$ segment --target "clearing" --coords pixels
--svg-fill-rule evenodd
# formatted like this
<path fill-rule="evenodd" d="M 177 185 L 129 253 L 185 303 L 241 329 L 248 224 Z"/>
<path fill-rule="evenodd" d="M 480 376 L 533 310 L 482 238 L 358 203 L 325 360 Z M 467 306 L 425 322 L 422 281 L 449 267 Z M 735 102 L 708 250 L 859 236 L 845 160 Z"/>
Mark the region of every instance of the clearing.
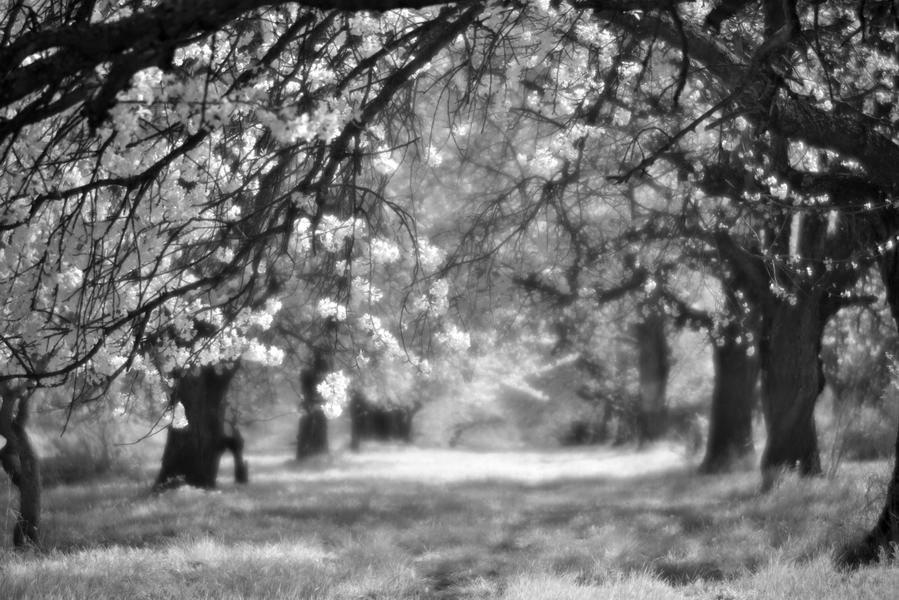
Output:
<path fill-rule="evenodd" d="M 770 494 L 759 495 L 757 472 L 699 477 L 677 448 L 661 445 L 640 452 L 602 448 L 541 452 L 474 452 L 373 446 L 356 455 L 341 452 L 300 467 L 277 455 L 250 455 L 251 484 L 243 488 L 231 484 L 227 465 L 223 465 L 221 490 L 211 492 L 183 489 L 152 496 L 147 484 L 124 480 L 46 490 L 43 536 L 48 551 L 24 553 L 0 550 L 0 595 L 4 598 L 308 598 L 325 599 L 476 598 L 530 599 L 631 598 L 799 598 L 891 598 L 899 587 L 899 571 L 891 564 L 841 574 L 828 561 L 833 548 L 871 522 L 879 506 L 888 469 L 884 463 L 846 464 L 835 479 L 798 480 L 789 476 Z M 3 543 L 9 545 L 13 505 L 8 485 L 0 493 L 6 512 Z"/>

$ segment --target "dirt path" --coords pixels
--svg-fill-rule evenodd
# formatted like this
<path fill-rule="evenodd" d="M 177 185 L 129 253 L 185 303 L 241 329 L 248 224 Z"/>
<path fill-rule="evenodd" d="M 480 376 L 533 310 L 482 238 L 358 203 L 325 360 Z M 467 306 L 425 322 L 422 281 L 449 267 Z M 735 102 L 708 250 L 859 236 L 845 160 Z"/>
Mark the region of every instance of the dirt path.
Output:
<path fill-rule="evenodd" d="M 249 455 L 250 464 L 256 465 L 259 480 L 288 478 L 315 481 L 376 479 L 430 483 L 446 483 L 490 480 L 534 484 L 563 480 L 590 479 L 620 479 L 650 475 L 687 467 L 689 463 L 680 447 L 669 444 L 660 444 L 640 451 L 631 448 L 613 449 L 597 447 L 569 450 L 511 452 L 429 449 L 389 446 L 370 447 L 358 454 L 340 453 L 301 465 L 285 474 L 283 456 Z"/>

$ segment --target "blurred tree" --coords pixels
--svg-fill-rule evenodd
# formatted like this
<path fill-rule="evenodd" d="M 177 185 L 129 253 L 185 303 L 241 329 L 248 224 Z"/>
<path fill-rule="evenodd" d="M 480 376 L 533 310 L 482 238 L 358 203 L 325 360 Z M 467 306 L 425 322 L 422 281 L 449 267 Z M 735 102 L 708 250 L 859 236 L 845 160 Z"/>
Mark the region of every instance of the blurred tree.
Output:
<path fill-rule="evenodd" d="M 822 351 L 823 367 L 832 396 L 834 428 L 829 471 L 834 474 L 842 459 L 863 460 L 887 457 L 892 449 L 892 424 L 895 414 L 891 385 L 899 341 L 899 336 L 890 322 L 890 318 L 881 283 L 872 269 L 859 284 L 854 292 L 857 304 L 845 309 L 829 324 L 825 334 Z"/>

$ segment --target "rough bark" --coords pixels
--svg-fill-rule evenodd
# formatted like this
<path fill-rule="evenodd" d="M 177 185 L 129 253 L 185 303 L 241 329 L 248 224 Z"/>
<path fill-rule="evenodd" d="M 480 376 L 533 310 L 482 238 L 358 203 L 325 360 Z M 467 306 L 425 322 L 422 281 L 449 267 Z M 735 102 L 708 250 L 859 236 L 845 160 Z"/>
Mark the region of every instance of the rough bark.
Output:
<path fill-rule="evenodd" d="M 759 347 L 762 376 L 762 406 L 767 426 L 767 440 L 762 459 L 763 488 L 768 489 L 781 469 L 793 469 L 803 475 L 815 475 L 821 473 L 821 466 L 814 419 L 815 404 L 824 385 L 820 355 L 821 341 L 826 318 L 824 306 L 820 298 L 814 295 L 798 293 L 794 302 L 780 300 L 769 302 L 762 315 L 762 336 Z"/>
<path fill-rule="evenodd" d="M 0 463 L 19 493 L 19 505 L 13 530 L 13 542 L 16 547 L 38 546 L 41 505 L 41 484 L 39 460 L 27 434 L 26 427 L 28 416 L 28 402 L 31 392 L 23 385 L 12 385 L 5 383 L 0 386 L 2 401 L 0 408 L 0 433 L 5 439 L 5 445 L 0 451 Z"/>
<path fill-rule="evenodd" d="M 749 356 L 747 344 L 737 341 L 740 332 L 737 326 L 731 324 L 713 347 L 713 360 L 715 377 L 705 455 L 699 470 L 704 473 L 714 473 L 726 471 L 743 462 L 753 454 L 752 433 L 752 412 L 756 402 L 759 373 L 758 356 Z"/>
<path fill-rule="evenodd" d="M 242 439 L 235 430 L 236 436 L 226 436 L 225 429 L 226 395 L 236 368 L 219 366 L 206 366 L 175 374 L 175 382 L 172 393 L 172 405 L 179 402 L 183 405 L 188 424 L 186 428 L 180 429 L 170 426 L 162 459 L 162 465 L 155 484 L 157 490 L 185 484 L 203 488 L 215 488 L 220 460 L 223 451 L 230 449 L 235 455 L 235 476 L 239 469 L 247 470 L 242 455 Z"/>
<path fill-rule="evenodd" d="M 642 443 L 657 439 L 665 433 L 666 425 L 666 393 L 669 368 L 669 350 L 665 333 L 665 321 L 662 311 L 652 310 L 635 328 L 638 356 L 639 402 L 636 419 L 638 441 Z"/>

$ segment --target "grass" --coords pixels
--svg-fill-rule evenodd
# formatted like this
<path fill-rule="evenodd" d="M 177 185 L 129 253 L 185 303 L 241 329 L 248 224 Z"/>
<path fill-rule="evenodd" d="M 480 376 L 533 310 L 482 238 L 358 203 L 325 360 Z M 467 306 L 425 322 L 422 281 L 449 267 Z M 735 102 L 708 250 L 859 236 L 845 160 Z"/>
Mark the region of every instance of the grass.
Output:
<path fill-rule="evenodd" d="M 883 463 L 845 465 L 837 479 L 804 481 L 788 477 L 770 494 L 758 495 L 758 474 L 750 472 L 717 477 L 697 476 L 679 454 L 663 446 L 639 453 L 600 449 L 535 453 L 445 451 L 381 447 L 357 455 L 339 454 L 299 467 L 282 456 L 251 456 L 252 484 L 239 488 L 227 481 L 228 469 L 223 467 L 223 488 L 213 492 L 186 489 L 150 496 L 147 486 L 124 480 L 91 485 L 54 488 L 46 492 L 42 552 L 0 551 L 0 598 L 298 598 L 335 599 L 454 598 L 549 599 L 614 598 L 807 599 L 892 597 L 899 585 L 899 571 L 891 564 L 848 573 L 834 571 L 829 560 L 834 547 L 857 533 L 875 517 L 887 468 Z M 10 491 L 5 485 L 0 493 L 6 516 L 0 523 L 6 533 L 12 528 Z"/>

